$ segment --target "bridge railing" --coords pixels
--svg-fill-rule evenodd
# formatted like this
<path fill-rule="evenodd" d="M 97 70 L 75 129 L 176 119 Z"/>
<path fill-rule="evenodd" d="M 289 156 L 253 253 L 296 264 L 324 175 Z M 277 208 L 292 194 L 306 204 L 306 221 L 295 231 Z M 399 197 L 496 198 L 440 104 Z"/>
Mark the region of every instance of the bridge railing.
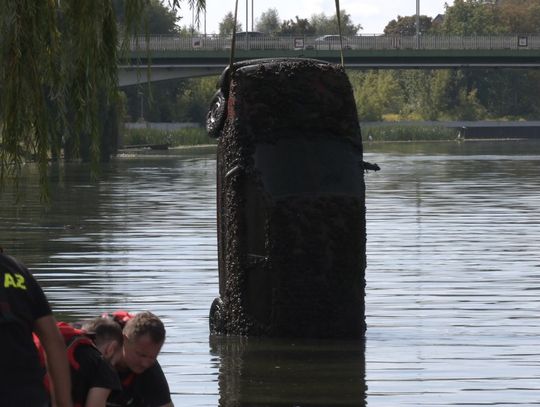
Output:
<path fill-rule="evenodd" d="M 343 44 L 345 50 L 444 50 L 448 49 L 459 50 L 477 50 L 540 49 L 540 34 L 511 34 L 505 35 L 460 36 L 448 35 L 423 35 L 419 37 L 413 36 L 400 36 L 372 35 L 344 37 Z M 213 35 L 188 37 L 169 35 L 152 35 L 148 37 L 132 38 L 130 45 L 131 51 L 143 50 L 158 51 L 181 51 L 185 50 L 206 51 L 229 50 L 231 46 L 231 37 Z M 338 50 L 340 46 L 337 39 L 325 40 L 321 37 L 307 36 L 269 36 L 237 39 L 236 44 L 237 49 L 254 50 Z"/>

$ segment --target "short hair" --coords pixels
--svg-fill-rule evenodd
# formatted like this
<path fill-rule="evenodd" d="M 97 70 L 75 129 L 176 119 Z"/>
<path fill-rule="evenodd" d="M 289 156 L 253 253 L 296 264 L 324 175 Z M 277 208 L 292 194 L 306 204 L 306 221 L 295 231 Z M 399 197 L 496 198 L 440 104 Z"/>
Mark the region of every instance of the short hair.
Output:
<path fill-rule="evenodd" d="M 110 318 L 104 317 L 97 317 L 83 324 L 82 328 L 87 334 L 93 338 L 95 345 L 99 347 L 101 345 L 111 341 L 117 341 L 121 346 L 123 343 L 123 334 L 122 329 L 119 324 Z"/>
<path fill-rule="evenodd" d="M 166 333 L 163 322 L 154 314 L 148 311 L 144 311 L 139 313 L 138 313 L 132 318 L 127 321 L 123 331 L 124 335 L 129 339 L 134 340 L 146 335 L 150 336 L 152 341 L 157 344 L 164 342 Z"/>

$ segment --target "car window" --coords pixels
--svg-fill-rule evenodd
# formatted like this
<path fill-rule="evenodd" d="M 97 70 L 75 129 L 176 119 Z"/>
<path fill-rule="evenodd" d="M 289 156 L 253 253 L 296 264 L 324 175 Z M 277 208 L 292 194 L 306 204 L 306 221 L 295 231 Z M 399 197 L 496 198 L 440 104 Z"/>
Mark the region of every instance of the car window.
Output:
<path fill-rule="evenodd" d="M 361 151 L 346 140 L 317 138 L 313 140 L 302 138 L 294 139 L 282 139 L 274 144 L 264 143 L 258 144 L 254 155 L 255 167 L 260 174 L 265 189 L 275 198 L 303 195 L 344 195 L 361 197 L 363 192 L 362 155 Z"/>

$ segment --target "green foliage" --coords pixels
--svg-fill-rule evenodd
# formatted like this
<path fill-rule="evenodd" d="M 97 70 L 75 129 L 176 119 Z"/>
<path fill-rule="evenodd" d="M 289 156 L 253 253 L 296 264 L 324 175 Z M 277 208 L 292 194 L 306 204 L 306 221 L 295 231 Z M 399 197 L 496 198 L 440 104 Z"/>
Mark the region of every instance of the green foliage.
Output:
<path fill-rule="evenodd" d="M 233 32 L 235 27 L 234 16 L 233 12 L 228 12 L 224 17 L 222 21 L 219 24 L 219 34 L 222 35 L 232 35 Z M 236 28 L 235 32 L 239 32 L 242 31 L 242 26 L 237 20 Z"/>
<path fill-rule="evenodd" d="M 368 71 L 366 72 L 351 72 L 349 76 L 354 92 L 359 118 L 362 121 L 380 121 L 385 113 L 389 113 L 396 110 L 402 102 L 399 97 L 400 93 L 398 82 L 394 80 L 394 74 L 390 71 Z"/>
<path fill-rule="evenodd" d="M 297 15 L 295 20 L 284 20 L 281 25 L 280 29 L 280 33 L 284 35 L 311 35 L 315 34 L 315 29 L 310 23 L 308 19 L 300 19 Z"/>
<path fill-rule="evenodd" d="M 129 31 L 134 33 L 144 31 L 154 34 L 175 34 L 178 30 L 176 24 L 180 19 L 176 14 L 176 12 L 166 7 L 158 0 L 149 0 L 146 6 L 142 21 L 139 21 L 140 24 L 133 25 L 133 30 Z M 131 2 L 133 0 L 113 0 L 112 2 L 118 25 L 125 26 L 126 22 L 126 13 L 125 13 L 127 2 Z"/>
<path fill-rule="evenodd" d="M 477 96 L 477 91 L 478 90 L 474 89 L 468 92 L 466 89 L 460 89 L 459 94 L 459 103 L 455 109 L 455 115 L 457 119 L 462 120 L 477 120 L 481 118 L 485 117 L 486 110 L 479 102 Z"/>
<path fill-rule="evenodd" d="M 540 3 L 536 0 L 506 0 L 500 4 L 501 13 L 500 14 L 502 25 L 506 27 L 506 32 L 515 33 L 540 33 Z"/>
<path fill-rule="evenodd" d="M 416 16 L 399 16 L 398 14 L 397 19 L 392 20 L 388 23 L 384 29 L 384 33 L 388 35 L 394 35 L 409 36 L 416 35 Z M 432 26 L 432 18 L 424 15 L 419 16 L 420 28 L 420 32 L 423 33 L 429 32 Z"/>
<path fill-rule="evenodd" d="M 500 8 L 491 3 L 487 3 L 482 0 L 455 0 L 453 6 L 447 6 L 444 21 L 441 28 L 442 33 L 461 35 L 471 35 L 494 34 L 506 32 L 506 28 L 501 25 L 500 14 Z"/>
<path fill-rule="evenodd" d="M 257 22 L 256 26 L 256 30 L 262 32 L 270 34 L 274 34 L 278 32 L 280 28 L 280 24 L 278 11 L 274 8 L 271 8 L 266 11 L 262 13 Z"/>
<path fill-rule="evenodd" d="M 177 95 L 176 114 L 176 121 L 182 121 L 197 122 L 201 124 L 205 123 L 207 111 L 212 97 L 216 90 L 217 77 L 207 77 L 202 78 L 192 79 L 188 80 L 184 89 Z"/>
<path fill-rule="evenodd" d="M 338 34 L 338 23 L 336 14 L 327 17 L 324 13 L 312 15 L 309 21 L 314 30 L 315 34 Z M 360 24 L 357 25 L 352 22 L 350 14 L 347 14 L 345 10 L 340 10 L 342 34 L 352 36 L 356 35 L 362 28 Z"/>
<path fill-rule="evenodd" d="M 2 137 L 3 147 L 0 152 L 0 178 L 10 175 L 17 176 L 24 154 L 31 153 L 39 163 L 42 184 L 46 185 L 47 161 L 52 156 L 59 158 L 62 140 L 76 139 L 71 145 L 77 150 L 79 146 L 78 135 L 84 134 L 89 136 L 92 162 L 96 163 L 99 158 L 99 146 L 101 126 L 98 102 L 109 103 L 111 93 L 116 87 L 117 35 L 115 18 L 110 2 L 105 0 L 80 3 L 76 1 L 42 2 L 7 0 L 0 9 L 0 31 L 3 42 L 0 66 L 0 81 L 4 87 L 2 102 Z M 68 112 L 72 120 L 66 120 Z"/>

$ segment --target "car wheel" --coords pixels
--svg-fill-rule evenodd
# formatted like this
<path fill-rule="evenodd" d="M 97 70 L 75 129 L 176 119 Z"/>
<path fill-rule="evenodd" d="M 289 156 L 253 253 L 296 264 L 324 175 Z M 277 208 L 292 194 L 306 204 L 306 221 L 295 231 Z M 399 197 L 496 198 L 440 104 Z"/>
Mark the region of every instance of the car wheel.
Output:
<path fill-rule="evenodd" d="M 218 334 L 223 332 L 223 325 L 224 321 L 223 316 L 223 303 L 219 297 L 214 299 L 211 306 L 209 316 L 209 329 L 211 334 Z"/>
<path fill-rule="evenodd" d="M 207 114 L 206 123 L 206 128 L 209 135 L 211 137 L 217 138 L 223 126 L 224 121 L 226 113 L 226 100 L 221 90 L 218 90 L 214 95 L 211 102 L 209 110 Z"/>

